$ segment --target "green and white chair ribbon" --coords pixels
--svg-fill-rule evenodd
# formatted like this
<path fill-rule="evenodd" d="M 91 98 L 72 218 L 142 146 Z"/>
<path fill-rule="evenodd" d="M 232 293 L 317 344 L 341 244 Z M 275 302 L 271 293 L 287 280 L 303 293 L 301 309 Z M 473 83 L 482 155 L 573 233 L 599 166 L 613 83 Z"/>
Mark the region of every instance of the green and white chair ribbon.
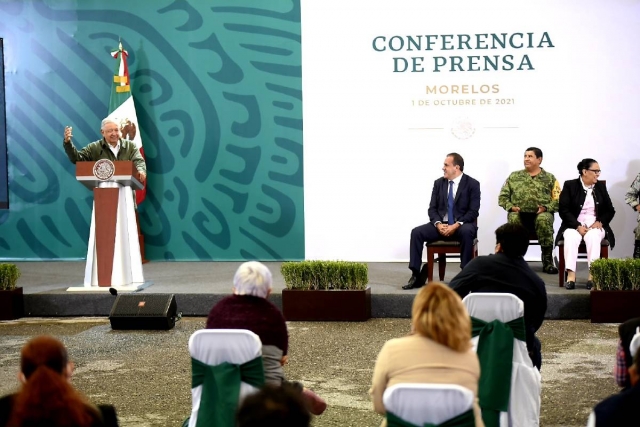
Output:
<path fill-rule="evenodd" d="M 472 337 L 478 336 L 477 354 L 480 362 L 481 373 L 478 390 L 479 404 L 482 410 L 482 416 L 486 427 L 499 427 L 500 412 L 508 412 L 511 387 L 513 348 L 514 338 L 526 342 L 526 331 L 523 317 L 504 323 L 497 320 L 486 322 L 471 316 L 472 324 Z"/>
<path fill-rule="evenodd" d="M 219 427 L 232 427 L 236 426 L 235 416 L 238 405 L 241 381 L 247 383 L 257 388 L 261 388 L 265 384 L 264 370 L 261 356 L 239 365 L 225 362 L 214 366 L 205 364 L 192 357 L 192 388 L 202 385 L 202 392 L 196 425 L 196 427 L 214 426 Z"/>
<path fill-rule="evenodd" d="M 403 420 L 394 414 L 387 411 L 386 415 L 387 423 L 387 427 L 475 427 L 475 417 L 472 409 L 471 409 L 451 419 L 439 424 L 425 423 L 421 425 L 417 425 Z"/>
<path fill-rule="evenodd" d="M 258 336 L 249 330 L 241 329 L 203 329 L 194 332 L 189 339 L 188 348 L 192 361 L 192 403 L 191 414 L 184 423 L 184 427 L 194 427 L 206 425 L 235 426 L 234 420 L 228 421 L 229 417 L 234 416 L 239 401 L 247 395 L 255 391 L 264 384 L 264 370 L 262 358 L 262 344 Z M 227 421 L 219 421 L 225 424 L 219 424 L 216 418 L 218 413 L 227 417 Z M 209 409 L 212 404 L 216 405 L 215 409 Z M 215 421 L 207 421 L 213 417 Z"/>
<path fill-rule="evenodd" d="M 426 383 L 400 383 L 388 387 L 383 394 L 383 403 L 386 414 L 388 426 L 405 427 L 443 426 L 448 427 L 475 427 L 475 420 L 473 409 L 475 395 L 471 390 L 456 384 Z"/>

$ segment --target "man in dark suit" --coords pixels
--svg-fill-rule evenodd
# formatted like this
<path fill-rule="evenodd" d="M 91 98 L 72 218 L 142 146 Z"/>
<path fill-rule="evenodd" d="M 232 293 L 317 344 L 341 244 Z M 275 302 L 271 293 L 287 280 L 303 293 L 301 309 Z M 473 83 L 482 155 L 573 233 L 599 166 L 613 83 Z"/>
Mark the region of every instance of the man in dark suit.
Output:
<path fill-rule="evenodd" d="M 457 153 L 451 153 L 446 156 L 443 167 L 444 177 L 435 180 L 428 212 L 430 222 L 415 228 L 411 231 L 410 246 L 410 261 L 409 265 L 412 275 L 407 284 L 401 287 L 406 290 L 418 288 L 424 285 L 426 281 L 426 274 L 421 270 L 423 249 L 425 244 L 439 240 L 456 240 L 461 242 L 461 269 L 471 260 L 473 251 L 473 242 L 477 234 L 476 220 L 479 213 L 481 195 L 479 182 L 464 173 L 464 159 Z"/>

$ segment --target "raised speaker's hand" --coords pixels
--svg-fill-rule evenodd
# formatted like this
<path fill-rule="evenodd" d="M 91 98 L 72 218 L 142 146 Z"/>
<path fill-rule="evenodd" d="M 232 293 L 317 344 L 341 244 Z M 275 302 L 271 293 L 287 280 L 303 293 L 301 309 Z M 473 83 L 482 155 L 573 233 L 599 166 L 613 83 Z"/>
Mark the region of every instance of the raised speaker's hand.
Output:
<path fill-rule="evenodd" d="M 72 135 L 72 130 L 73 128 L 69 126 L 66 126 L 64 130 L 64 143 L 68 143 L 71 141 Z"/>

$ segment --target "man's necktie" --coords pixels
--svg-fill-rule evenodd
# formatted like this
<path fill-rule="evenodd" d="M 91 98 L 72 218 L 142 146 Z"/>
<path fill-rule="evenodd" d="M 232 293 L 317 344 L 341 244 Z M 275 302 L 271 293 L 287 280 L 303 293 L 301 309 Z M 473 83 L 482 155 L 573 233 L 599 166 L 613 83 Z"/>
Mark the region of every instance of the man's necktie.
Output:
<path fill-rule="evenodd" d="M 454 224 L 454 220 L 453 209 L 454 205 L 453 186 L 454 182 L 453 181 L 449 181 L 448 202 L 448 224 L 450 225 Z"/>

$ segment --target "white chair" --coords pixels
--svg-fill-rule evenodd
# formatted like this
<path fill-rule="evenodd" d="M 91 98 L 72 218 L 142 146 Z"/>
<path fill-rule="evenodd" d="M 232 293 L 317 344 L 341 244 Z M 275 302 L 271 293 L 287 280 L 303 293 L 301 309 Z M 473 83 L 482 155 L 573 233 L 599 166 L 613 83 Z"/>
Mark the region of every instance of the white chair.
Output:
<path fill-rule="evenodd" d="M 527 351 L 526 342 L 514 338 L 513 349 L 511 387 L 510 392 L 508 413 L 500 413 L 500 427 L 534 427 L 539 425 L 541 385 L 541 374 L 533 365 Z M 470 293 L 463 300 L 469 315 L 486 322 L 497 320 L 504 323 L 509 322 L 524 316 L 524 303 L 513 294 L 503 293 Z M 472 342 L 474 350 L 477 350 L 478 337 L 473 337 Z"/>
<path fill-rule="evenodd" d="M 590 414 L 589 419 L 588 417 L 587 427 L 596 427 L 596 418 L 595 413 L 593 410 Z"/>
<path fill-rule="evenodd" d="M 251 331 L 235 329 L 205 329 L 194 332 L 190 337 L 188 346 L 191 357 L 207 365 L 218 365 L 225 362 L 235 364 L 242 364 L 261 356 L 262 345 L 259 337 Z M 192 389 L 192 410 L 188 426 L 192 427 L 196 426 L 202 391 L 202 384 Z M 259 390 L 243 381 L 240 386 L 239 403 L 248 395 Z"/>
<path fill-rule="evenodd" d="M 421 426 L 427 423 L 438 425 L 459 415 L 473 408 L 474 396 L 472 391 L 458 385 L 448 384 L 424 384 L 404 383 L 391 386 L 385 390 L 383 396 L 383 402 L 386 411 L 392 413 L 406 422 Z"/>
<path fill-rule="evenodd" d="M 629 350 L 629 355 L 630 353 L 632 359 L 634 358 L 637 352 L 640 347 L 640 327 L 636 327 L 636 332 L 630 343 Z"/>

